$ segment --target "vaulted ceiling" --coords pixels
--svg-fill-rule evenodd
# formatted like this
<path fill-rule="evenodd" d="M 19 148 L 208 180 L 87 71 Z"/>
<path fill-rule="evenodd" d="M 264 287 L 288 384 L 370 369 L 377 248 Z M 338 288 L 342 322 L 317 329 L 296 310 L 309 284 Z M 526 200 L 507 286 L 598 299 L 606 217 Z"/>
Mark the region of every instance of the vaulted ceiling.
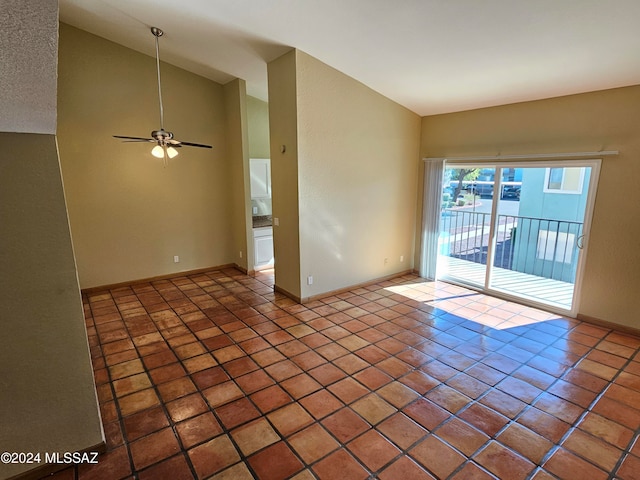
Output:
<path fill-rule="evenodd" d="M 304 51 L 423 116 L 640 84 L 640 0 L 201 0 L 59 0 L 61 21 L 149 55 L 155 55 L 154 39 L 148 28 L 155 25 L 166 31 L 160 42 L 162 60 L 224 84 L 236 77 L 246 80 L 249 94 L 267 101 L 267 63 L 294 47 Z"/>

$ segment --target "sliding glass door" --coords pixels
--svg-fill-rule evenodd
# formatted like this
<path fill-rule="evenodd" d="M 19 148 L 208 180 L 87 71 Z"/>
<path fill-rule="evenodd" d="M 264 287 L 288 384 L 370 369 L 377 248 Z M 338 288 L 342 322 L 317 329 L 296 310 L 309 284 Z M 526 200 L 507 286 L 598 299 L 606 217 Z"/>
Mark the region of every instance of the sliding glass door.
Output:
<path fill-rule="evenodd" d="M 444 172 L 442 211 L 440 230 L 441 246 L 438 267 L 439 276 L 445 275 L 452 278 L 463 279 L 464 283 L 483 288 L 486 282 L 487 273 L 486 269 L 489 253 L 493 213 L 493 190 L 496 169 L 492 167 L 480 168 L 471 165 L 459 167 L 447 167 Z"/>
<path fill-rule="evenodd" d="M 582 261 L 599 167 L 599 161 L 561 161 L 555 162 L 534 162 L 493 165 L 478 164 L 449 165 L 444 169 L 438 264 L 438 277 L 484 290 L 569 314 L 575 314 Z"/>

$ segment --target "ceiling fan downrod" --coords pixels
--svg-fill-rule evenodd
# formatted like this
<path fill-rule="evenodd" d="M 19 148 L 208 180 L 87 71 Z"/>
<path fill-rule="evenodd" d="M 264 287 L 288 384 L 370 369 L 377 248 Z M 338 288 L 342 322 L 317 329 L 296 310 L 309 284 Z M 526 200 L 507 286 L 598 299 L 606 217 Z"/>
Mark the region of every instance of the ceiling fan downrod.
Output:
<path fill-rule="evenodd" d="M 160 124 L 161 130 L 164 130 L 163 106 L 161 86 L 160 68 L 159 49 L 159 37 L 163 35 L 164 33 L 160 28 L 156 27 L 151 27 L 151 32 L 155 37 L 156 59 L 157 74 L 158 88 L 159 101 L 160 115 Z"/>

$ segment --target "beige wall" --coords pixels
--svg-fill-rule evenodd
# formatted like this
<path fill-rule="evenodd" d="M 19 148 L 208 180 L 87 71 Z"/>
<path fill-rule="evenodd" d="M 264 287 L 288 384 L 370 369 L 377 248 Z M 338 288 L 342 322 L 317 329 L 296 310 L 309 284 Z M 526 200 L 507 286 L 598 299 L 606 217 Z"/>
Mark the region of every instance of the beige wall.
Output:
<path fill-rule="evenodd" d="M 279 221 L 279 225 L 273 225 L 275 269 L 275 287 L 281 289 L 296 297 L 300 298 L 300 257 L 298 191 L 298 151 L 296 80 L 296 54 L 293 50 L 268 64 L 269 111 L 271 166 L 272 200 L 273 217 Z"/>
<path fill-rule="evenodd" d="M 423 117 L 421 155 L 433 157 L 480 155 L 544 153 L 619 150 L 620 156 L 603 159 L 586 262 L 584 281 L 578 312 L 583 315 L 640 329 L 640 318 L 635 310 L 640 283 L 640 202 L 637 197 L 640 174 L 640 86 L 617 89 L 445 115 Z"/>
<path fill-rule="evenodd" d="M 227 120 L 227 138 L 229 159 L 231 166 L 231 187 L 232 201 L 231 226 L 233 233 L 233 262 L 246 271 L 253 265 L 253 242 L 250 200 L 250 183 L 249 168 L 247 107 L 246 84 L 244 80 L 237 79 L 228 83 L 224 86 Z"/>
<path fill-rule="evenodd" d="M 269 130 L 269 116 L 268 103 L 254 97 L 247 96 L 247 109 L 249 145 L 249 152 L 250 158 L 270 158 Z"/>
<path fill-rule="evenodd" d="M 231 263 L 235 259 L 231 221 L 233 197 L 231 191 L 231 161 L 227 144 L 228 132 L 224 91 L 219 84 L 164 63 L 161 67 L 166 129 L 182 140 L 213 145 L 213 150 L 184 147 L 165 169 L 150 153 L 150 143 L 123 143 L 111 135 L 147 136 L 160 127 L 154 59 L 72 27 L 62 24 L 60 29 L 58 134 L 62 169 L 67 191 L 68 208 L 81 286 L 86 288 Z M 173 263 L 174 254 L 180 256 L 180 263 Z"/>
<path fill-rule="evenodd" d="M 296 103 L 285 119 L 272 116 L 272 133 L 277 127 L 276 121 L 289 122 L 291 130 L 297 127 L 297 180 L 287 185 L 297 184 L 300 258 L 298 283 L 301 297 L 307 298 L 361 283 L 413 268 L 413 245 L 415 226 L 420 120 L 418 116 L 347 76 L 300 51 L 287 55 L 288 75 L 295 75 Z M 276 200 L 280 194 L 276 164 L 284 162 L 291 148 L 282 156 L 278 146 L 284 142 L 272 134 L 272 163 L 274 183 L 274 217 L 281 217 L 281 207 Z M 283 108 L 270 93 L 270 111 Z M 280 277 L 281 259 L 276 253 L 276 278 Z M 313 276 L 313 284 L 308 286 L 308 276 Z"/>
<path fill-rule="evenodd" d="M 0 443 L 2 452 L 61 452 L 95 448 L 103 442 L 103 437 L 71 240 L 55 136 L 51 134 L 19 133 L 0 133 L 0 299 Z M 10 18 L 13 23 L 37 23 L 41 27 L 33 31 L 15 30 L 12 42 L 23 42 L 21 62 L 28 64 L 33 57 L 35 65 L 43 65 L 38 46 L 44 44 L 57 52 L 57 3 L 37 0 L 3 3 L 3 18 Z M 21 113 L 16 117 L 21 126 L 24 119 L 38 116 L 37 108 L 42 108 L 46 117 L 51 105 L 55 105 L 55 87 L 42 105 L 26 102 Z M 5 479 L 40 466 L 36 464 L 0 464 L 0 478 Z M 50 64 L 46 69 L 55 73 L 55 55 L 48 57 Z M 2 96 L 0 100 L 0 111 L 10 112 Z M 34 79 L 27 74 L 22 81 L 34 85 Z M 0 38 L 0 50 L 11 47 Z M 5 91 L 7 98 L 12 96 L 12 91 Z"/>
<path fill-rule="evenodd" d="M 2 230 L 0 242 L 0 316 L 2 327 L 0 338 L 0 443 L 2 451 L 31 452 L 77 451 L 99 445 L 103 439 L 83 312 L 66 212 L 55 137 L 50 135 L 0 133 L 0 223 Z M 6 478 L 40 465 L 7 465 L 0 463 L 0 478 Z"/>

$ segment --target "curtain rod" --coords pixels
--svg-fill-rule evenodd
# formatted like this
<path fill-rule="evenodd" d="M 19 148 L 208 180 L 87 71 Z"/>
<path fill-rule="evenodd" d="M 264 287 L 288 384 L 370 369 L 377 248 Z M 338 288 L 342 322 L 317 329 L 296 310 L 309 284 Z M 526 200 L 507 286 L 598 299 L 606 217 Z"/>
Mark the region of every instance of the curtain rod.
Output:
<path fill-rule="evenodd" d="M 541 159 L 577 158 L 611 156 L 619 155 L 619 151 L 615 150 L 609 151 L 583 152 L 556 153 L 538 154 L 501 155 L 494 156 L 454 157 L 429 157 L 422 159 L 425 161 L 443 161 L 443 160 L 456 162 L 459 161 L 478 161 L 507 160 L 519 160 L 530 159 L 530 160 Z"/>

